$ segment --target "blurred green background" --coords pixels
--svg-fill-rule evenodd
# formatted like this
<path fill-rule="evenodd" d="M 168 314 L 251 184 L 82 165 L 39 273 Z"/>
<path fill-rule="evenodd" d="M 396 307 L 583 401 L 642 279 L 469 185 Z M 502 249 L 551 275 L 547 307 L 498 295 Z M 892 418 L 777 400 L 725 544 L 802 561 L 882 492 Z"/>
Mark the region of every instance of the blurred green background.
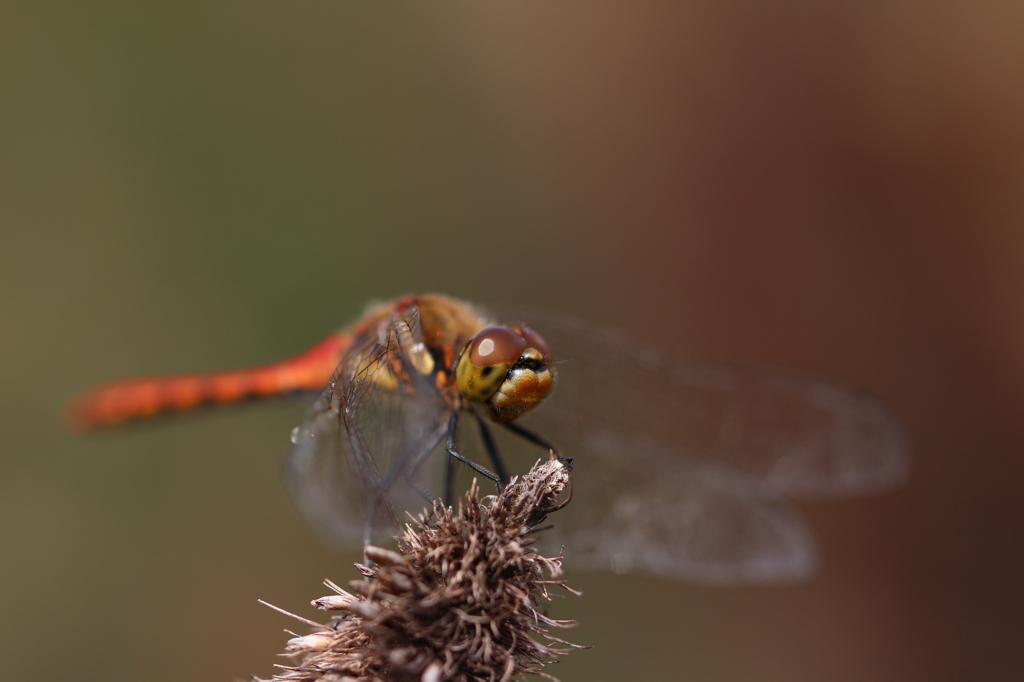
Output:
<path fill-rule="evenodd" d="M 311 617 L 322 579 L 349 580 L 356 556 L 331 553 L 304 527 L 278 480 L 279 459 L 301 404 L 255 406 L 90 438 L 70 436 L 59 424 L 62 401 L 93 383 L 130 374 L 218 369 L 267 362 L 298 352 L 359 313 L 366 300 L 434 289 L 478 301 L 538 305 L 622 327 L 673 351 L 706 358 L 775 364 L 864 387 L 885 398 L 908 423 L 917 452 L 912 483 L 894 495 L 803 505 L 820 540 L 823 566 L 815 580 L 796 587 L 717 589 L 638 577 L 571 575 L 585 596 L 558 604 L 556 614 L 583 622 L 569 638 L 597 648 L 574 653 L 552 671 L 565 680 L 893 680 L 1020 679 L 1024 674 L 1024 503 L 1024 117 L 1022 5 L 971 3 L 748 2 L 332 2 L 4 3 L 0 10 L 0 562 L 0 677 L 6 679 L 211 680 L 270 674 L 292 622 L 256 603 L 258 597 Z"/>

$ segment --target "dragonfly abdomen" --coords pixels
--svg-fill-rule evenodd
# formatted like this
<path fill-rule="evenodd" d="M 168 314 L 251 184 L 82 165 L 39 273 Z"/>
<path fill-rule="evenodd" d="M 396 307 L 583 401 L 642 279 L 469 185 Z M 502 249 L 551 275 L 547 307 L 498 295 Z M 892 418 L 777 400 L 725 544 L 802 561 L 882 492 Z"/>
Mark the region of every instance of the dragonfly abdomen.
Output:
<path fill-rule="evenodd" d="M 228 404 L 250 398 L 269 397 L 295 392 L 320 390 L 326 385 L 351 339 L 350 334 L 333 334 L 303 353 L 278 363 L 247 369 L 210 373 L 141 377 L 109 383 L 90 390 L 78 397 L 70 404 L 67 417 L 73 428 L 84 431 L 116 425 L 126 421 L 172 412 L 192 410 L 210 404 Z"/>

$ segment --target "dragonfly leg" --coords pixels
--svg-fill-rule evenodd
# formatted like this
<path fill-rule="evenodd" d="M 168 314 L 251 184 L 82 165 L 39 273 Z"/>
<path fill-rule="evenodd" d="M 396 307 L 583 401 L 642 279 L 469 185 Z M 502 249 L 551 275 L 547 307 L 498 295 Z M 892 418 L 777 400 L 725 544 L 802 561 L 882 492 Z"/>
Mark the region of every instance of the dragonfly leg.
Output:
<path fill-rule="evenodd" d="M 501 478 L 475 462 L 461 455 L 457 449 L 457 434 L 458 428 L 459 410 L 454 410 L 450 418 L 448 425 L 448 433 L 446 441 L 446 450 L 450 456 L 452 458 L 467 465 L 479 474 L 493 481 L 500 491 L 503 487 Z"/>
<path fill-rule="evenodd" d="M 501 480 L 501 489 L 509 482 L 509 475 L 491 431 L 487 423 L 475 409 L 472 412 L 478 423 L 481 437 L 496 473 Z"/>
<path fill-rule="evenodd" d="M 455 481 L 456 469 L 454 465 L 454 459 L 451 457 L 445 457 L 445 474 L 444 503 L 450 505 L 454 499 L 455 491 Z"/>
<path fill-rule="evenodd" d="M 538 434 L 514 422 L 505 422 L 503 426 L 528 441 L 551 451 L 558 460 L 567 466 L 571 468 L 574 459 L 570 457 L 563 457 L 555 447 L 547 440 Z"/>

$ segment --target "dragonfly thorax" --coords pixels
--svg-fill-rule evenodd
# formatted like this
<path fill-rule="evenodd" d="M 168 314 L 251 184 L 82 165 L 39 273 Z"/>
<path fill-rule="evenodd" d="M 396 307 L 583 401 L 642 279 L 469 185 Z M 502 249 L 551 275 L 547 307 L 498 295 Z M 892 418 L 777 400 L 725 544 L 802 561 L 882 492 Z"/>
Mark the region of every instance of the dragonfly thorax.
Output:
<path fill-rule="evenodd" d="M 485 404 L 494 420 L 500 422 L 511 422 L 540 403 L 549 392 L 553 384 L 553 374 L 550 364 L 550 352 L 544 339 L 529 328 L 488 327 L 474 336 L 463 350 L 456 367 L 456 383 L 460 394 L 464 399 Z"/>

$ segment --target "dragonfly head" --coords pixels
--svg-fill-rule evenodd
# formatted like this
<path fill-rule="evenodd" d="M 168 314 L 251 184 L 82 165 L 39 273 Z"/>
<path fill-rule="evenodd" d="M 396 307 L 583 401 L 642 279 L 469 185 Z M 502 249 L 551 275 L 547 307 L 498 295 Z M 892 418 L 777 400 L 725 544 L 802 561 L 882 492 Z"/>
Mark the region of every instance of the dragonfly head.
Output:
<path fill-rule="evenodd" d="M 462 352 L 456 368 L 456 381 L 458 389 L 464 399 L 485 403 L 492 418 L 498 422 L 510 422 L 540 403 L 550 391 L 553 384 L 550 350 L 542 337 L 530 328 L 488 327 L 473 337 Z"/>

